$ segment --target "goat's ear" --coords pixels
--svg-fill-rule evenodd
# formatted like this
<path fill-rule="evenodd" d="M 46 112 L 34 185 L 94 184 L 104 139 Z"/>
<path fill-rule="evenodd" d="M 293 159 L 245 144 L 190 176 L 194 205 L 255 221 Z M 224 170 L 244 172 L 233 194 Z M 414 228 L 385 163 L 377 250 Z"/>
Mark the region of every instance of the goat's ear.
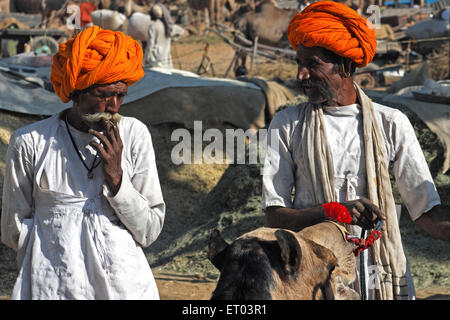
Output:
<path fill-rule="evenodd" d="M 291 276 L 295 276 L 298 274 L 300 266 L 302 255 L 301 248 L 299 243 L 295 236 L 291 233 L 285 230 L 276 230 L 275 234 L 277 241 L 281 250 L 281 254 L 282 264 L 286 273 Z"/>
<path fill-rule="evenodd" d="M 218 229 L 214 229 L 210 235 L 207 254 L 208 258 L 211 262 L 219 271 L 222 269 L 225 256 L 229 245 L 222 237 Z"/>

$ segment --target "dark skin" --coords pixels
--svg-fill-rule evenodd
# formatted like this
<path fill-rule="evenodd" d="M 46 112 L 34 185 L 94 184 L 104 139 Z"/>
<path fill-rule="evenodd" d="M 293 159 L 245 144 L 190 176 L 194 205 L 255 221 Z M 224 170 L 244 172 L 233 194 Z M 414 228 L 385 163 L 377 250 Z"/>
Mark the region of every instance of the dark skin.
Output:
<path fill-rule="evenodd" d="M 307 47 L 300 45 L 297 49 L 297 56 L 298 70 L 297 79 L 311 103 L 320 104 L 326 106 L 343 106 L 357 103 L 357 97 L 351 76 L 352 62 L 348 60 L 344 60 L 342 65 L 336 71 L 336 63 L 330 59 L 320 47 Z M 297 209 L 274 206 L 265 208 L 266 223 L 268 227 L 289 229 L 295 231 L 325 221 L 327 217 L 321 205 L 309 208 Z M 352 218 L 352 223 L 366 229 L 373 229 L 378 218 L 385 220 L 385 214 L 367 198 L 359 199 L 340 203 L 347 208 Z M 419 227 L 433 237 L 441 240 L 450 241 L 450 221 L 444 219 L 444 211 L 440 206 L 436 206 L 414 221 Z M 321 86 L 327 89 L 322 91 L 317 88 Z M 385 224 L 382 230 L 386 230 Z"/>
<path fill-rule="evenodd" d="M 113 114 L 118 113 L 120 106 L 123 101 L 128 89 L 128 84 L 119 81 L 114 83 L 101 85 L 96 85 L 77 93 L 73 97 L 73 106 L 68 113 L 68 121 L 72 126 L 81 131 L 88 132 L 97 137 L 101 143 L 91 142 L 91 146 L 98 150 L 99 157 L 101 158 L 103 165 L 103 170 L 105 181 L 113 194 L 117 194 L 121 184 L 123 171 L 121 165 L 122 150 L 123 146 L 118 127 L 109 121 L 101 120 L 98 130 L 93 129 L 91 125 L 84 121 L 81 117 L 82 114 L 90 114 L 107 112 Z M 98 132 L 103 130 L 103 133 Z"/>

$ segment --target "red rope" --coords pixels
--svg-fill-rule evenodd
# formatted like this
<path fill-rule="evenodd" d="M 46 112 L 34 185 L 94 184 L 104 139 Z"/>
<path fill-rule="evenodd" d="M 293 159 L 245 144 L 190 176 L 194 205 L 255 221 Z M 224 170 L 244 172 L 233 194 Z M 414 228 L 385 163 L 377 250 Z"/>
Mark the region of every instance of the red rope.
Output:
<path fill-rule="evenodd" d="M 358 246 L 354 251 L 353 250 L 355 256 L 358 256 L 362 251 L 371 247 L 377 239 L 378 240 L 381 236 L 381 232 L 378 230 L 373 230 L 367 237 L 366 239 L 360 238 L 348 238 L 347 236 L 347 240 L 351 241 Z"/>

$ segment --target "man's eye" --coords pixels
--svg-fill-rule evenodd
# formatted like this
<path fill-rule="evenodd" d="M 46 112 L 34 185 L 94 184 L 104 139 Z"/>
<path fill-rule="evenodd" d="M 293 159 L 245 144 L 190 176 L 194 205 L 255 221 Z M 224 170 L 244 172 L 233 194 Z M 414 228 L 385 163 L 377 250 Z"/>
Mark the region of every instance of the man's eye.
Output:
<path fill-rule="evenodd" d="M 127 94 L 128 93 L 124 93 L 110 94 L 106 93 L 104 94 L 100 94 L 95 96 L 103 100 L 105 100 L 111 97 L 116 96 L 120 99 L 124 98 Z"/>
<path fill-rule="evenodd" d="M 99 99 L 106 99 L 108 96 L 106 94 L 91 92 L 90 94 L 95 97 Z"/>

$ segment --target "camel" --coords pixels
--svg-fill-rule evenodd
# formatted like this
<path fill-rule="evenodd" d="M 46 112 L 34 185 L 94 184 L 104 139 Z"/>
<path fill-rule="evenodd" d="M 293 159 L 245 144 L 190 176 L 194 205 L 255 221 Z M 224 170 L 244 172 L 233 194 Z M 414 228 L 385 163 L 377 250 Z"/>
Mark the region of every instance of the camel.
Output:
<path fill-rule="evenodd" d="M 207 16 L 210 22 L 215 23 L 220 23 L 224 21 L 223 13 L 226 8 L 231 14 L 235 9 L 236 5 L 235 4 L 235 0 L 187 0 L 188 3 L 191 9 L 197 10 L 199 12 L 203 11 L 207 12 Z"/>
<path fill-rule="evenodd" d="M 298 12 L 296 9 L 289 9 L 279 8 L 274 0 L 263 0 L 255 9 L 255 11 L 249 11 L 236 21 L 235 28 L 241 31 L 247 39 L 254 41 L 258 37 L 258 43 L 274 46 L 281 47 L 283 42 L 286 38 L 286 33 L 289 23 L 294 15 Z"/>

